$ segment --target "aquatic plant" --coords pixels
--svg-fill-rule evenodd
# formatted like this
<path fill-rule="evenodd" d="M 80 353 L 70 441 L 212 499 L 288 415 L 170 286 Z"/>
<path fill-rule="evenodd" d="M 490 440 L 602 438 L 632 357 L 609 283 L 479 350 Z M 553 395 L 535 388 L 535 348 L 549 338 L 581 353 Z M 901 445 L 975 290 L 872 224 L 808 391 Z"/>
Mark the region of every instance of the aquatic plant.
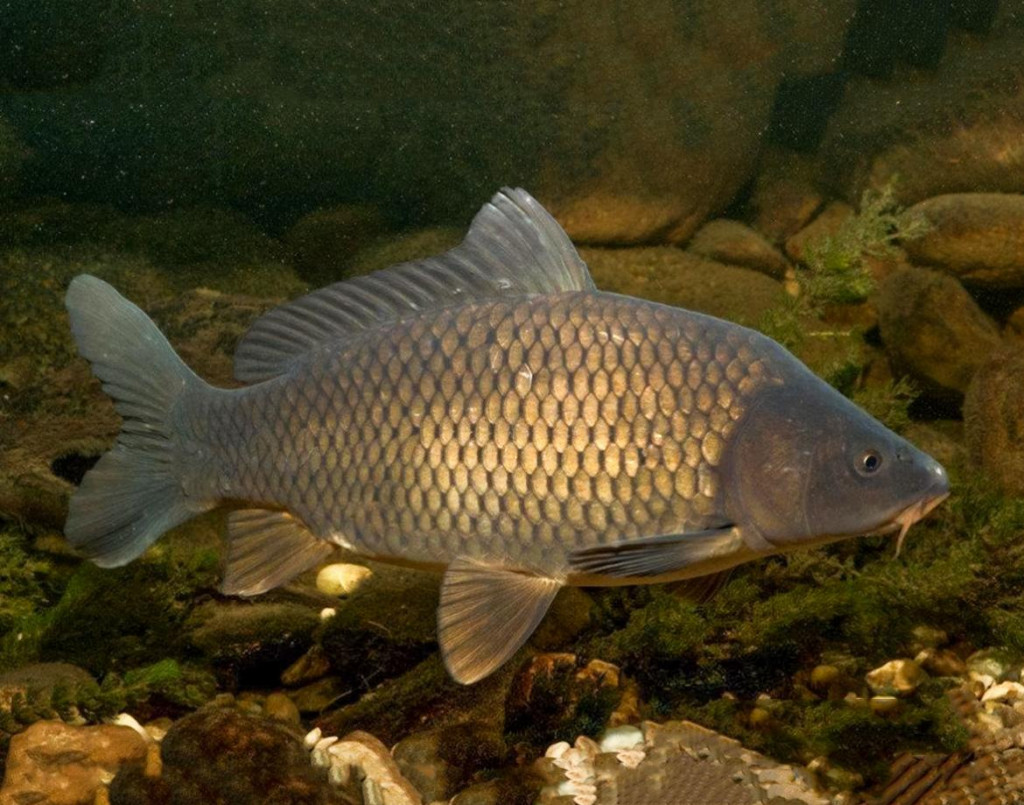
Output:
<path fill-rule="evenodd" d="M 827 304 L 849 304 L 864 301 L 876 286 L 867 266 L 867 259 L 896 256 L 896 243 L 920 238 L 932 228 L 924 216 L 902 209 L 896 199 L 896 187 L 898 180 L 894 178 L 879 190 L 869 189 L 863 193 L 857 214 L 846 219 L 834 233 L 808 243 L 804 257 L 807 272 L 798 276 L 803 294 L 812 309 Z"/>
<path fill-rule="evenodd" d="M 759 329 L 791 349 L 799 345 L 808 335 L 818 337 L 838 335 L 833 332 L 818 332 L 811 324 L 822 315 L 828 305 L 846 305 L 864 302 L 875 288 L 875 281 L 867 265 L 871 258 L 893 258 L 897 253 L 896 244 L 921 237 L 929 231 L 930 225 L 923 216 L 903 209 L 896 200 L 897 179 L 893 179 L 879 190 L 869 189 L 863 193 L 857 213 L 844 220 L 834 233 L 810 241 L 805 248 L 803 269 L 797 272 L 798 294 L 767 313 L 759 323 Z"/>

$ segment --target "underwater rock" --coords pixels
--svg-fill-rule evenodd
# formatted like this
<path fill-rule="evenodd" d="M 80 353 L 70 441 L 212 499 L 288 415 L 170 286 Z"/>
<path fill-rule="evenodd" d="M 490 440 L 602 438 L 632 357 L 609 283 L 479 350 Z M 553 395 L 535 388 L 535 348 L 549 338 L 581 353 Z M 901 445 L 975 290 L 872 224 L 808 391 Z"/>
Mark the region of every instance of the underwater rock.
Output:
<path fill-rule="evenodd" d="M 817 185 L 816 176 L 819 169 L 814 160 L 806 155 L 768 146 L 764 151 L 752 191 L 750 203 L 753 213 L 753 227 L 772 243 L 781 244 L 808 224 L 825 203 L 823 194 Z"/>
<path fill-rule="evenodd" d="M 269 717 L 289 724 L 298 725 L 301 720 L 299 710 L 292 698 L 283 692 L 273 692 L 266 697 L 263 706 L 263 712 Z"/>
<path fill-rule="evenodd" d="M 148 743 L 132 728 L 121 726 L 71 726 L 59 721 L 40 721 L 11 738 L 3 786 L 0 790 L 0 802 L 6 804 L 37 803 L 41 805 L 93 805 L 99 789 L 125 764 L 144 760 Z"/>
<path fill-rule="evenodd" d="M 1024 742 L 1024 734 L 1015 709 L 996 703 L 986 703 L 983 707 L 969 687 L 965 685 L 947 692 L 951 707 L 959 717 L 960 727 L 970 738 L 956 751 L 921 755 L 905 753 L 896 758 L 891 767 L 889 783 L 871 802 L 907 805 L 927 805 L 938 802 L 957 803 L 1016 803 L 1024 801 L 1024 753 L 1020 748 Z"/>
<path fill-rule="evenodd" d="M 957 276 L 963 283 L 990 288 L 1024 288 L 1024 195 L 1001 193 L 958 193 L 930 198 L 911 207 L 907 214 L 922 215 L 933 227 L 920 237 L 908 241 L 903 247 L 915 263 L 938 266 Z"/>
<path fill-rule="evenodd" d="M 589 266 L 595 283 L 601 290 L 636 296 L 752 325 L 767 311 L 782 302 L 785 294 L 782 284 L 758 272 L 708 260 L 672 246 L 628 249 L 606 249 L 584 248 L 579 252 Z"/>
<path fill-rule="evenodd" d="M 235 805 L 261 805 L 269 801 L 287 802 L 291 805 L 345 805 L 348 801 L 332 789 L 324 775 L 310 765 L 300 732 L 274 719 L 242 713 L 233 708 L 206 707 L 177 721 L 168 731 L 160 746 L 160 770 L 146 769 L 141 763 L 124 767 L 110 785 L 110 805 L 186 805 L 190 803 L 231 803 Z M 274 800 L 267 799 L 272 791 Z"/>
<path fill-rule="evenodd" d="M 392 755 L 404 777 L 416 788 L 425 802 L 447 801 L 470 782 L 475 773 L 500 766 L 509 752 L 499 729 L 483 723 L 465 723 L 448 727 L 415 733 L 402 739 L 392 750 Z"/>
<path fill-rule="evenodd" d="M 345 680 L 337 676 L 327 676 L 300 688 L 292 693 L 292 699 L 301 713 L 317 714 L 322 713 L 339 700 L 351 696 L 356 691 L 354 682 Z"/>
<path fill-rule="evenodd" d="M 808 248 L 813 245 L 819 244 L 829 237 L 834 235 L 846 222 L 856 214 L 854 208 L 850 205 L 840 201 L 833 201 L 826 205 L 817 216 L 785 241 L 785 252 L 793 261 L 804 262 Z"/>
<path fill-rule="evenodd" d="M 1006 681 L 998 683 L 985 691 L 981 698 L 982 703 L 991 701 L 998 702 L 1008 702 L 1013 703 L 1020 702 L 1024 703 L 1024 686 L 1017 682 Z"/>
<path fill-rule="evenodd" d="M 823 160 L 823 176 L 828 177 L 835 192 L 848 200 L 856 200 L 866 188 L 880 189 L 896 179 L 896 196 L 905 206 L 942 193 L 969 192 L 1024 192 L 1024 154 L 1019 147 L 1024 131 L 1024 84 L 1020 81 L 1019 58 L 1024 39 L 1013 4 L 1003 2 L 1003 10 L 992 31 L 982 38 L 964 33 L 950 35 L 940 67 L 930 71 L 900 65 L 889 79 L 855 76 L 846 85 L 843 101 L 831 118 L 820 150 Z"/>
<path fill-rule="evenodd" d="M 319 644 L 314 644 L 307 652 L 281 673 L 281 684 L 288 686 L 298 686 L 323 678 L 330 670 L 330 663 Z"/>
<path fill-rule="evenodd" d="M 1012 494 L 1024 494 L 1024 441 L 1020 438 L 1024 428 L 1024 356 L 1017 345 L 996 352 L 980 368 L 974 376 L 965 396 L 963 410 L 966 448 L 973 464 L 978 467 L 1005 492 Z"/>
<path fill-rule="evenodd" d="M 506 775 L 494 780 L 474 784 L 461 791 L 451 799 L 449 805 L 534 805 L 541 783 L 539 779 L 534 779 L 528 772 Z"/>
<path fill-rule="evenodd" d="M 30 693 L 49 703 L 55 688 L 62 688 L 72 695 L 76 689 L 95 686 L 97 683 L 89 672 L 73 664 L 61 662 L 31 664 L 0 674 L 0 711 L 10 711 L 14 696 L 28 697 Z"/>
<path fill-rule="evenodd" d="M 897 659 L 888 662 L 866 674 L 865 680 L 870 688 L 877 694 L 895 693 L 901 696 L 907 696 L 913 694 L 921 684 L 927 679 L 927 675 L 915 661 L 910 659 Z"/>
<path fill-rule="evenodd" d="M 940 272 L 912 268 L 895 272 L 880 284 L 876 300 L 881 337 L 897 369 L 907 371 L 924 384 L 927 391 L 934 391 L 959 400 L 967 389 L 971 379 L 990 354 L 1002 344 L 998 330 L 956 279 Z"/>
<path fill-rule="evenodd" d="M 354 255 L 348 268 L 348 277 L 366 274 L 400 263 L 423 259 L 441 254 L 458 245 L 463 239 L 465 232 L 464 227 L 429 227 L 386 236 L 371 243 Z"/>
<path fill-rule="evenodd" d="M 1007 650 L 999 648 L 989 648 L 980 650 L 970 655 L 965 662 L 970 673 L 988 676 L 997 682 L 1008 681 L 1016 681 L 1020 678 L 1021 669 L 1019 660 L 1011 655 Z"/>
<path fill-rule="evenodd" d="M 784 256 L 768 241 L 761 234 L 740 222 L 728 219 L 715 219 L 703 225 L 694 235 L 687 245 L 687 250 L 697 255 L 722 263 L 753 269 L 778 280 L 783 279 L 789 264 Z"/>
<path fill-rule="evenodd" d="M 565 653 L 545 653 L 529 658 L 517 671 L 505 702 L 505 731 L 536 743 L 543 741 L 545 736 L 595 732 L 608 726 L 611 714 L 621 702 L 623 695 L 623 682 L 618 666 L 596 659 L 584 664 L 576 655 Z"/>
<path fill-rule="evenodd" d="M 963 677 L 967 675 L 967 667 L 963 659 L 952 650 L 947 649 L 925 648 L 914 659 L 925 672 L 932 676 Z"/>
<path fill-rule="evenodd" d="M 311 646 L 314 631 L 320 623 L 316 610 L 295 604 L 260 601 L 248 602 L 219 601 L 203 604 L 194 611 L 186 626 L 190 643 L 202 652 L 220 671 L 238 682 L 273 684 L 284 670 Z"/>
<path fill-rule="evenodd" d="M 357 252 L 382 234 L 386 228 L 386 223 L 378 206 L 367 204 L 345 204 L 317 209 L 303 216 L 288 230 L 283 239 L 300 277 L 314 287 L 320 287 L 343 279 Z"/>

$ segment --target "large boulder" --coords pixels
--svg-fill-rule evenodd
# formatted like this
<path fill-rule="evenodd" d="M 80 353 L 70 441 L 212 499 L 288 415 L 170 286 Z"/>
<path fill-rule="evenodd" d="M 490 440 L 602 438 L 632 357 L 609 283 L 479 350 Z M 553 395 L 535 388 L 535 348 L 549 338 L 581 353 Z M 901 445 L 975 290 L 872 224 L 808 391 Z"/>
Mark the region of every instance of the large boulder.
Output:
<path fill-rule="evenodd" d="M 29 186 L 41 193 L 149 206 L 228 202 L 279 223 L 320 204 L 380 202 L 404 221 L 461 219 L 504 183 L 522 184 L 553 205 L 576 239 L 594 242 L 634 243 L 655 238 L 684 241 L 705 217 L 727 205 L 749 179 L 780 83 L 787 78 L 833 72 L 856 2 L 843 0 L 827 4 L 784 0 L 768 5 L 752 0 L 725 5 L 707 0 L 652 0 L 638 13 L 623 13 L 616 5 L 536 0 L 468 4 L 454 0 L 319 5 L 283 0 L 255 15 L 245 0 L 217 3 L 183 0 L 170 8 L 129 5 L 71 14 L 52 3 L 42 27 L 36 6 L 7 9 L 4 28 L 32 45 L 15 91 L 0 96 L 0 110 L 36 157 L 24 168 Z M 76 65 L 71 85 L 52 75 L 50 59 Z M 80 45 L 56 35 L 66 26 L 83 29 Z"/>
<path fill-rule="evenodd" d="M 900 67 L 886 80 L 856 76 L 847 85 L 842 105 L 831 119 L 821 148 L 825 169 L 833 190 L 853 203 L 865 189 L 894 183 L 898 200 L 909 205 L 938 194 L 962 192 L 1024 192 L 1024 153 L 1019 146 L 1024 136 L 1024 90 L 1019 69 L 1019 56 L 1024 43 L 1024 31 L 1009 3 L 986 37 L 956 32 L 949 37 L 945 54 L 935 70 Z"/>

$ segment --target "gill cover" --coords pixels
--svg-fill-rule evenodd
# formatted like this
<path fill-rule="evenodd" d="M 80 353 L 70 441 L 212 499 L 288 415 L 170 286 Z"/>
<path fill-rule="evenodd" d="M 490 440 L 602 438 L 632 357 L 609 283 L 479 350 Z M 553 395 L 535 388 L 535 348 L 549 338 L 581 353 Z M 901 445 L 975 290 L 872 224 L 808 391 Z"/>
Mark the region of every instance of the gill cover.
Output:
<path fill-rule="evenodd" d="M 782 384 L 759 389 L 723 454 L 722 468 L 726 489 L 726 513 L 755 543 L 763 539 L 779 550 L 887 530 L 907 508 L 934 495 L 946 476 L 938 464 L 806 370 L 787 377 Z"/>

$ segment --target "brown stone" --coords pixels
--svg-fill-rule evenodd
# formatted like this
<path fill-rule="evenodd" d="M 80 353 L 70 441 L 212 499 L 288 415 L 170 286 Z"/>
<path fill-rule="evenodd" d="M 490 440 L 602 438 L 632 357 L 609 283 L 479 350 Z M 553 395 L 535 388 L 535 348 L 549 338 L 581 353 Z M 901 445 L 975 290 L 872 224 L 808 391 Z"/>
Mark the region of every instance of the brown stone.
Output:
<path fill-rule="evenodd" d="M 966 390 L 974 374 L 992 352 L 999 348 L 1002 342 L 997 329 L 955 278 L 939 272 L 913 268 L 895 272 L 879 285 L 877 304 L 881 337 L 897 369 L 909 372 L 927 388 L 959 399 Z"/>
<path fill-rule="evenodd" d="M 687 246 L 688 251 L 718 262 L 746 267 L 758 271 L 778 280 L 784 277 L 788 264 L 785 257 L 759 233 L 742 223 L 727 219 L 715 219 L 707 223 L 698 230 Z"/>
<path fill-rule="evenodd" d="M 824 204 L 824 196 L 815 179 L 819 169 L 815 161 L 803 155 L 779 149 L 766 148 L 762 159 L 762 163 L 755 181 L 750 204 L 754 212 L 753 227 L 771 242 L 777 244 L 783 243 L 809 223 Z"/>
<path fill-rule="evenodd" d="M 34 802 L 40 805 L 92 805 L 98 790 L 111 780 L 121 766 L 127 763 L 144 761 L 148 744 L 136 731 L 128 727 L 107 725 L 83 727 L 70 726 L 59 721 L 40 721 L 11 739 L 3 787 L 0 791 L 0 805 L 23 805 Z"/>
<path fill-rule="evenodd" d="M 961 193 L 942 195 L 928 199 L 912 207 L 908 212 L 924 217 L 931 225 L 931 229 L 920 237 L 907 242 L 905 248 L 910 258 L 916 263 L 938 266 L 957 276 L 965 283 L 992 288 L 1024 288 L 1024 195 L 999 193 Z"/>
<path fill-rule="evenodd" d="M 756 324 L 766 311 L 780 304 L 785 295 L 782 284 L 758 272 L 709 260 L 676 248 L 657 247 L 632 249 L 581 249 L 581 255 L 590 267 L 595 283 L 602 290 L 645 298 L 750 325 Z"/>
<path fill-rule="evenodd" d="M 1024 358 L 1018 344 L 995 353 L 978 371 L 969 386 L 964 402 L 965 441 L 972 464 L 980 469 L 1006 492 L 1013 494 L 1024 494 L 1024 441 L 1020 438 L 1024 430 Z"/>
<path fill-rule="evenodd" d="M 348 204 L 315 210 L 299 219 L 286 234 L 284 240 L 289 249 L 299 274 L 313 285 L 323 285 L 343 278 L 351 264 L 356 253 L 384 231 L 385 223 L 382 215 L 378 208 L 372 205 Z"/>

